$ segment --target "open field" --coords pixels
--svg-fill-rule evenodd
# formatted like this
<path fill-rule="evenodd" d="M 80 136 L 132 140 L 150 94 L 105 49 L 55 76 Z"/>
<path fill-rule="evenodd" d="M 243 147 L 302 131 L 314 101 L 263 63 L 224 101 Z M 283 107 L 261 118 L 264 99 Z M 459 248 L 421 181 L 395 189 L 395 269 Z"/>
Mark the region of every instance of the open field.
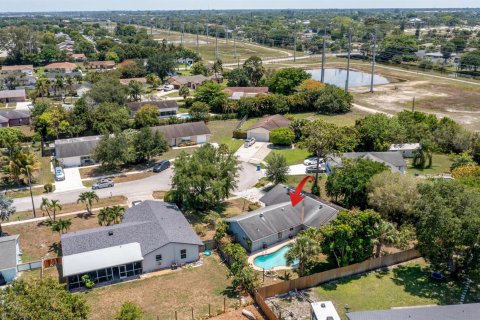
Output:
<path fill-rule="evenodd" d="M 385 271 L 379 271 L 350 277 L 322 285 L 313 289 L 318 300 L 329 300 L 333 301 L 339 314 L 345 319 L 345 304 L 349 306 L 351 311 L 361 311 L 387 309 L 394 307 L 440 304 L 458 304 L 463 288 L 463 283 L 454 281 L 436 282 L 428 277 L 431 271 L 425 262 L 404 264 Z M 480 302 L 480 286 L 472 285 L 466 297 L 465 303 Z"/>
<path fill-rule="evenodd" d="M 113 319 L 115 313 L 125 301 L 132 301 L 139 305 L 145 312 L 144 319 L 149 320 L 159 319 L 166 320 L 175 320 L 175 311 L 178 311 L 178 320 L 191 319 L 192 306 L 196 317 L 208 315 L 208 305 L 211 304 L 211 314 L 217 314 L 223 311 L 225 297 L 227 309 L 231 310 L 238 304 L 238 300 L 229 288 L 230 282 L 226 276 L 228 272 L 226 266 L 220 263 L 218 256 L 214 255 L 209 257 L 203 257 L 203 265 L 199 267 L 179 270 L 161 275 L 153 275 L 147 278 L 91 290 L 82 294 L 87 300 L 90 310 L 89 319 Z"/>
<path fill-rule="evenodd" d="M 220 38 L 218 40 L 218 55 L 223 63 L 236 63 L 238 57 L 241 61 L 248 58 L 253 55 L 259 56 L 263 59 L 281 58 L 293 56 L 293 51 L 286 49 L 274 48 L 241 41 L 236 41 L 236 50 L 237 56 L 235 56 L 235 48 L 233 39 L 229 39 L 227 44 L 226 39 Z M 199 42 L 198 51 L 204 61 L 213 61 L 215 58 L 215 37 L 213 31 L 211 32 L 207 40 L 207 37 L 203 35 L 199 35 Z M 153 37 L 160 41 L 165 39 L 169 42 L 177 44 L 181 44 L 181 33 L 159 29 L 154 29 Z M 196 35 L 185 33 L 183 39 L 184 46 L 193 50 L 197 50 L 196 39 Z M 297 57 L 304 54 L 301 52 L 297 52 Z"/>

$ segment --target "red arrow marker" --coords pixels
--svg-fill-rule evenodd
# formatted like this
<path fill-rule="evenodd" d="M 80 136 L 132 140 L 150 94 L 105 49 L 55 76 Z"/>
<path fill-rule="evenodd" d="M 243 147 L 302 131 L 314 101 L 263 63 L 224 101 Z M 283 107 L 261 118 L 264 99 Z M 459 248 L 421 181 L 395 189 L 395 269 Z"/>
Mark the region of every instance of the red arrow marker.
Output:
<path fill-rule="evenodd" d="M 300 195 L 307 180 L 311 180 L 314 181 L 314 178 L 311 176 L 306 176 L 298 185 L 295 191 L 295 193 L 289 193 L 289 194 L 293 208 L 305 198 L 305 196 Z"/>

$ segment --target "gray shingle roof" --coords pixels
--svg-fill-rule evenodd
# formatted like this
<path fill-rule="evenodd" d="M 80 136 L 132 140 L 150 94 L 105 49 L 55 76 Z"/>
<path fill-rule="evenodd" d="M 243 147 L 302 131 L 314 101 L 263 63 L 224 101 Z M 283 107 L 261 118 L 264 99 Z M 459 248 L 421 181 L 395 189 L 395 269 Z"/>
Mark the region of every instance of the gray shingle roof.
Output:
<path fill-rule="evenodd" d="M 267 117 L 261 119 L 249 128 L 248 130 L 259 128 L 263 128 L 269 131 L 273 130 L 274 129 L 284 127 L 288 127 L 291 121 L 284 117 L 284 116 L 276 114 L 276 115 L 271 116 Z"/>
<path fill-rule="evenodd" d="M 73 138 L 67 139 L 55 140 L 55 153 L 57 158 L 65 158 L 83 156 L 90 155 L 100 140 L 101 140 L 102 136 L 87 136 L 89 137 Z"/>
<path fill-rule="evenodd" d="M 3 109 L 5 110 L 0 110 L 0 116 L 9 120 L 25 118 L 29 118 L 30 116 L 30 112 L 27 110 L 15 110 Z"/>
<path fill-rule="evenodd" d="M 185 85 L 189 83 L 200 84 L 201 84 L 209 79 L 203 75 L 193 75 L 189 76 L 174 76 L 170 78 L 170 81 L 174 81 L 182 85 Z"/>
<path fill-rule="evenodd" d="M 200 121 L 201 122 L 193 122 L 178 124 L 169 125 L 161 126 L 154 127 L 153 130 L 163 132 L 165 139 L 172 139 L 176 138 L 193 136 L 211 134 L 211 133 L 208 127 L 204 122 Z"/>
<path fill-rule="evenodd" d="M 302 203 L 292 208 L 288 194 L 288 187 L 280 185 L 270 191 L 272 195 L 268 194 L 259 200 L 269 205 L 263 208 L 231 218 L 226 221 L 230 222 L 234 222 L 238 223 L 252 241 L 256 241 L 271 235 L 292 228 L 302 225 L 309 227 L 319 227 L 328 223 L 336 217 L 339 210 L 327 204 L 307 196 Z M 301 209 L 303 204 L 305 207 L 305 214 L 303 224 L 301 220 Z M 280 200 L 289 198 L 286 202 L 279 202 Z"/>
<path fill-rule="evenodd" d="M 16 244 L 20 235 L 14 235 L 8 236 L 0 237 L 0 270 L 10 269 L 12 268 L 16 268 L 17 264 L 17 259 Z"/>
<path fill-rule="evenodd" d="M 401 308 L 396 309 L 356 312 L 347 313 L 347 318 L 350 320 L 469 320 L 480 319 L 480 303 L 475 303 L 473 304 L 445 305 L 446 306 L 425 306 Z"/>
<path fill-rule="evenodd" d="M 142 107 L 147 105 L 151 105 L 156 106 L 159 110 L 163 109 L 178 108 L 178 103 L 174 100 L 162 100 L 158 101 L 151 101 L 135 102 L 127 103 L 127 106 L 130 111 L 136 112 Z"/>
<path fill-rule="evenodd" d="M 25 89 L 19 89 L 15 90 L 1 90 L 0 93 L 0 98 L 15 98 L 24 97 L 26 96 Z"/>
<path fill-rule="evenodd" d="M 136 242 L 140 243 L 143 256 L 169 243 L 181 243 L 199 245 L 203 244 L 186 219 L 183 214 L 176 205 L 158 201 L 145 201 L 126 210 L 124 217 L 123 222 L 117 225 L 97 228 L 65 234 L 61 236 L 62 252 L 64 256 Z M 109 236 L 109 232 L 114 233 Z"/>
<path fill-rule="evenodd" d="M 401 153 L 397 151 L 391 151 L 387 152 L 357 152 L 343 153 L 342 158 L 349 159 L 360 159 L 358 158 L 368 159 L 377 162 L 383 163 L 391 168 L 392 172 L 400 172 L 398 168 L 401 167 L 406 167 L 407 165 Z M 338 157 L 333 156 L 328 158 L 328 163 L 330 167 L 343 167 L 342 159 Z"/>

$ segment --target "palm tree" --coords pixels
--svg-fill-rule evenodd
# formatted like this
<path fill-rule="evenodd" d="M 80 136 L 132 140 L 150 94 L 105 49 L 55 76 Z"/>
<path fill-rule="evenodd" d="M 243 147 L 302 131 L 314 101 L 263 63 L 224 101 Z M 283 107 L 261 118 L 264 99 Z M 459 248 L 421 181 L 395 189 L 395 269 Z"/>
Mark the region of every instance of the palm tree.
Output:
<path fill-rule="evenodd" d="M 16 211 L 15 207 L 12 207 L 13 200 L 4 196 L 4 195 L 0 193 L 0 237 L 1 237 L 3 233 L 2 229 L 1 222 L 8 221 L 11 215 Z"/>
<path fill-rule="evenodd" d="M 73 77 L 69 76 L 66 77 L 66 82 L 69 94 L 71 95 L 73 94 L 73 90 L 72 90 L 74 82 L 75 81 Z"/>
<path fill-rule="evenodd" d="M 118 224 L 122 221 L 125 210 L 124 208 L 118 205 L 111 207 L 111 213 L 113 220 L 114 224 Z"/>
<path fill-rule="evenodd" d="M 123 207 L 116 205 L 117 206 L 102 208 L 100 211 L 98 215 L 98 219 L 99 225 L 109 226 L 112 224 L 117 224 L 121 222 L 125 211 Z"/>
<path fill-rule="evenodd" d="M 59 201 L 60 200 L 51 200 L 51 204 L 50 209 L 52 210 L 53 220 L 55 223 L 56 219 L 56 212 L 57 210 L 61 211 L 62 210 L 62 206 Z"/>
<path fill-rule="evenodd" d="M 377 227 L 378 236 L 374 243 L 376 247 L 375 257 L 381 257 L 381 251 L 384 245 L 389 244 L 395 244 L 399 242 L 400 236 L 399 232 L 396 228 L 394 224 L 383 220 L 381 220 Z"/>
<path fill-rule="evenodd" d="M 42 202 L 41 203 L 40 208 L 42 211 L 46 211 L 47 215 L 48 215 L 50 220 L 52 220 L 50 213 L 51 203 L 49 199 L 47 198 L 42 198 Z"/>
<path fill-rule="evenodd" d="M 320 247 L 318 241 L 312 239 L 310 235 L 302 232 L 297 237 L 294 243 L 289 245 L 290 249 L 286 254 L 285 257 L 288 265 L 292 265 L 297 259 L 299 262 L 299 276 L 301 277 L 305 275 L 305 265 L 308 260 L 316 257 L 320 252 Z"/>
<path fill-rule="evenodd" d="M 61 93 L 63 93 L 65 86 L 65 84 L 63 78 L 59 76 L 57 76 L 54 83 L 54 87 L 55 95 L 57 94 L 57 90 L 60 90 Z"/>
<path fill-rule="evenodd" d="M 143 92 L 143 84 L 137 81 L 130 81 L 128 85 L 128 93 L 131 100 L 135 102 L 137 101 L 141 101 L 141 96 Z"/>
<path fill-rule="evenodd" d="M 85 191 L 87 192 L 82 192 L 79 196 L 77 200 L 77 203 L 81 202 L 85 204 L 88 215 L 91 215 L 92 213 L 92 207 L 93 201 L 99 202 L 99 198 L 97 194 L 93 191 Z"/>
<path fill-rule="evenodd" d="M 22 182 L 26 184 L 28 181 L 28 171 L 32 176 L 39 168 L 40 164 L 33 153 L 28 151 L 23 151 L 17 148 L 11 148 L 9 154 L 5 157 L 7 162 L 5 163 L 7 164 L 4 168 L 5 172 L 9 174 L 15 181 L 18 185 Z"/>
<path fill-rule="evenodd" d="M 72 224 L 72 220 L 70 219 L 62 220 L 64 219 L 59 219 L 56 223 L 52 224 L 51 227 L 52 231 L 61 233 L 62 234 L 67 233 L 70 228 Z"/>
<path fill-rule="evenodd" d="M 188 95 L 189 97 L 190 92 L 189 88 L 186 86 L 182 86 L 179 90 L 179 95 L 180 95 L 185 99 L 186 99 Z"/>
<path fill-rule="evenodd" d="M 221 60 L 219 59 L 218 59 L 214 62 L 213 66 L 213 70 L 215 75 L 215 78 L 218 78 L 218 75 L 219 73 L 223 73 L 223 64 Z"/>
<path fill-rule="evenodd" d="M 110 226 L 111 222 L 112 223 L 110 211 L 110 207 L 105 207 L 107 208 L 102 208 L 99 212 L 98 216 L 98 221 L 99 225 L 104 226 Z"/>
<path fill-rule="evenodd" d="M 420 147 L 416 150 L 413 161 L 413 165 L 416 167 L 421 168 L 429 168 L 432 166 L 432 162 L 434 147 L 433 143 L 429 140 L 422 140 L 420 143 Z"/>

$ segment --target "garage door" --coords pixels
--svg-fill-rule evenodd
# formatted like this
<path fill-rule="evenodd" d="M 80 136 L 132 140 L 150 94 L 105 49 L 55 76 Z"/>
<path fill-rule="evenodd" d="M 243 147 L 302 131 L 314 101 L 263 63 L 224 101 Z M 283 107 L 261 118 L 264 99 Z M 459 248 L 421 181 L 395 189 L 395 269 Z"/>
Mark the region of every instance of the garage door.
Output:
<path fill-rule="evenodd" d="M 268 142 L 269 140 L 269 135 L 268 133 L 254 132 L 250 131 L 247 133 L 247 137 L 250 138 L 255 138 L 256 141 L 263 142 Z"/>
<path fill-rule="evenodd" d="M 206 143 L 207 141 L 207 136 L 205 135 L 201 135 L 197 136 L 197 143 L 199 144 Z"/>

